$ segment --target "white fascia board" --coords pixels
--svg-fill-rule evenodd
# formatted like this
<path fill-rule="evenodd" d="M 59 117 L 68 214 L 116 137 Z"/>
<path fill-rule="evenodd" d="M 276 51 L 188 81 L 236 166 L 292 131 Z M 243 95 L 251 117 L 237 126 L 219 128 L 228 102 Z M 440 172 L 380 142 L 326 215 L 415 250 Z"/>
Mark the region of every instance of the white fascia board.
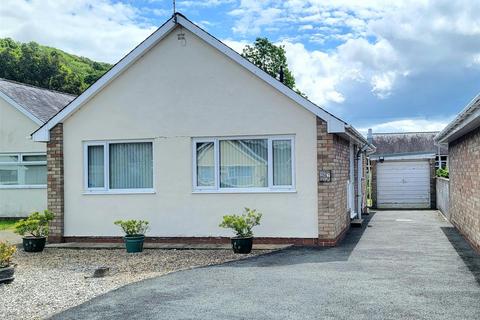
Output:
<path fill-rule="evenodd" d="M 446 133 L 442 136 L 438 136 L 442 133 L 440 133 L 435 137 L 435 141 L 436 141 L 440 144 L 444 145 L 448 145 L 448 142 L 452 141 L 471 131 L 480 125 L 480 108 L 478 105 L 467 114 L 464 114 L 462 118 L 458 120 L 452 128 Z"/>
<path fill-rule="evenodd" d="M 30 119 L 38 125 L 41 126 L 45 123 L 39 119 L 31 113 L 25 108 L 1 91 L 0 92 L 0 97 Z"/>
<path fill-rule="evenodd" d="M 418 160 L 429 159 L 433 159 L 437 156 L 436 155 L 435 153 L 430 153 L 426 154 L 406 155 L 397 155 L 381 156 L 373 155 L 375 156 L 370 156 L 370 160 L 377 161 L 382 157 L 384 161 L 405 160 Z"/>
<path fill-rule="evenodd" d="M 62 122 L 74 113 L 79 108 L 99 92 L 142 56 L 168 34 L 172 30 L 177 26 L 173 20 L 174 19 L 170 19 L 128 54 L 123 58 L 104 75 L 79 96 L 47 122 L 44 126 L 32 134 L 33 141 L 48 141 L 50 135 L 43 133 L 44 129 L 48 131 L 57 124 Z"/>
<path fill-rule="evenodd" d="M 359 132 L 352 126 L 348 124 L 346 127 L 347 128 L 346 133 L 354 142 L 364 149 L 363 151 L 365 151 L 370 154 L 376 151 L 376 147 L 368 142 L 368 140 Z"/>
<path fill-rule="evenodd" d="M 449 123 L 445 128 L 434 137 L 434 140 L 439 144 L 446 145 L 452 136 L 460 136 L 461 131 L 467 127 L 471 123 L 476 119 L 480 117 L 480 93 L 458 114 L 456 118 Z"/>
<path fill-rule="evenodd" d="M 340 133 L 345 132 L 345 123 L 295 92 L 291 89 L 279 81 L 275 79 L 226 45 L 182 16 L 177 16 L 177 22 L 194 34 L 230 58 L 285 95 L 314 114 L 327 122 L 327 129 L 329 133 Z"/>

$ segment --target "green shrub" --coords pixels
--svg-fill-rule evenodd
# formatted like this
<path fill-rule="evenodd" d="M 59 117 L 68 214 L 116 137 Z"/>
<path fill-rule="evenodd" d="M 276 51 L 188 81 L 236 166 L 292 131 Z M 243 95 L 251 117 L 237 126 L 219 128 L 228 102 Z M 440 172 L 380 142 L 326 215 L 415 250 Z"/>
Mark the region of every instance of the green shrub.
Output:
<path fill-rule="evenodd" d="M 10 245 L 8 242 L 4 241 L 0 241 L 0 268 L 2 268 L 10 266 L 11 260 L 11 258 L 16 251 L 16 247 L 14 245 Z"/>
<path fill-rule="evenodd" d="M 228 228 L 233 229 L 236 234 L 236 236 L 241 237 L 252 237 L 253 235 L 252 228 L 260 224 L 260 219 L 261 221 L 262 214 L 258 212 L 254 209 L 245 208 L 245 213 L 241 215 L 227 215 L 223 216 L 223 220 L 219 226 L 223 228 Z"/>
<path fill-rule="evenodd" d="M 439 177 L 449 178 L 449 172 L 448 168 L 438 168 L 436 172 L 436 176 Z"/>
<path fill-rule="evenodd" d="M 49 232 L 49 227 L 48 223 L 53 220 L 54 216 L 55 215 L 51 212 L 46 209 L 43 213 L 35 212 L 25 219 L 22 219 L 15 224 L 15 232 L 21 236 L 28 235 L 35 237 L 43 237 L 48 236 Z"/>
<path fill-rule="evenodd" d="M 128 236 L 140 235 L 144 235 L 148 229 L 149 227 L 149 223 L 148 221 L 140 220 L 119 220 L 114 222 L 114 224 L 119 226 L 123 229 L 124 233 Z"/>

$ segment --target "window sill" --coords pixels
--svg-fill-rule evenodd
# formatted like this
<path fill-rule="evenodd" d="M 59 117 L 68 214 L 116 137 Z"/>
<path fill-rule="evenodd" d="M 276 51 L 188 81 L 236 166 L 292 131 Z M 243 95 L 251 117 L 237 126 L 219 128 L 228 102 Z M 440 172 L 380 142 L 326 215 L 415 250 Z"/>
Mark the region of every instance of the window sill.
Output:
<path fill-rule="evenodd" d="M 121 190 L 88 190 L 83 192 L 83 195 L 104 195 L 113 194 L 111 195 L 120 194 L 154 194 L 157 192 L 153 189 L 123 189 Z"/>
<path fill-rule="evenodd" d="M 281 188 L 277 189 L 215 189 L 193 190 L 192 193 L 195 194 L 222 194 L 227 193 L 225 194 L 253 193 L 297 193 L 296 189 L 290 188 L 279 189 Z"/>
<path fill-rule="evenodd" d="M 47 185 L 0 185 L 0 190 L 3 189 L 46 189 L 47 187 Z"/>

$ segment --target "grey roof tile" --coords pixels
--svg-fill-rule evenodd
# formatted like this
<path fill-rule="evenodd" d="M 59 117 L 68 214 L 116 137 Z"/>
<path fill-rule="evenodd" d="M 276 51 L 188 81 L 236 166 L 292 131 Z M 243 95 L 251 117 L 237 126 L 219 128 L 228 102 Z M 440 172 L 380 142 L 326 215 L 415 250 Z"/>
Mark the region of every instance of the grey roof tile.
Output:
<path fill-rule="evenodd" d="M 32 114 L 41 121 L 46 122 L 58 112 L 71 102 L 76 96 L 69 94 L 37 87 L 30 85 L 17 82 L 0 78 L 0 91 L 1 91 Z"/>
<path fill-rule="evenodd" d="M 426 153 L 438 153 L 438 147 L 434 143 L 434 138 L 438 132 L 410 132 L 408 133 L 373 133 L 373 145 L 375 145 L 376 149 L 375 155 L 411 154 Z M 448 154 L 447 148 L 441 147 L 441 154 Z"/>

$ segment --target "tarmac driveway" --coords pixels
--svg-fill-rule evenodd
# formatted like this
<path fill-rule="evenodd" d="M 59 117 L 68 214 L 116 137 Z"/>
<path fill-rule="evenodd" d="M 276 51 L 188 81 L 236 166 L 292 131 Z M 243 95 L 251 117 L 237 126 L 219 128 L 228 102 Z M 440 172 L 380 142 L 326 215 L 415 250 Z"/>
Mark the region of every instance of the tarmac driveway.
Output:
<path fill-rule="evenodd" d="M 56 319 L 296 319 L 480 319 L 480 259 L 457 232 L 434 211 L 380 211 L 367 217 L 369 226 L 362 229 L 352 229 L 339 247 L 318 249 L 294 248 L 243 261 L 179 272 L 129 285 L 96 298 L 84 304 L 57 315 Z"/>

